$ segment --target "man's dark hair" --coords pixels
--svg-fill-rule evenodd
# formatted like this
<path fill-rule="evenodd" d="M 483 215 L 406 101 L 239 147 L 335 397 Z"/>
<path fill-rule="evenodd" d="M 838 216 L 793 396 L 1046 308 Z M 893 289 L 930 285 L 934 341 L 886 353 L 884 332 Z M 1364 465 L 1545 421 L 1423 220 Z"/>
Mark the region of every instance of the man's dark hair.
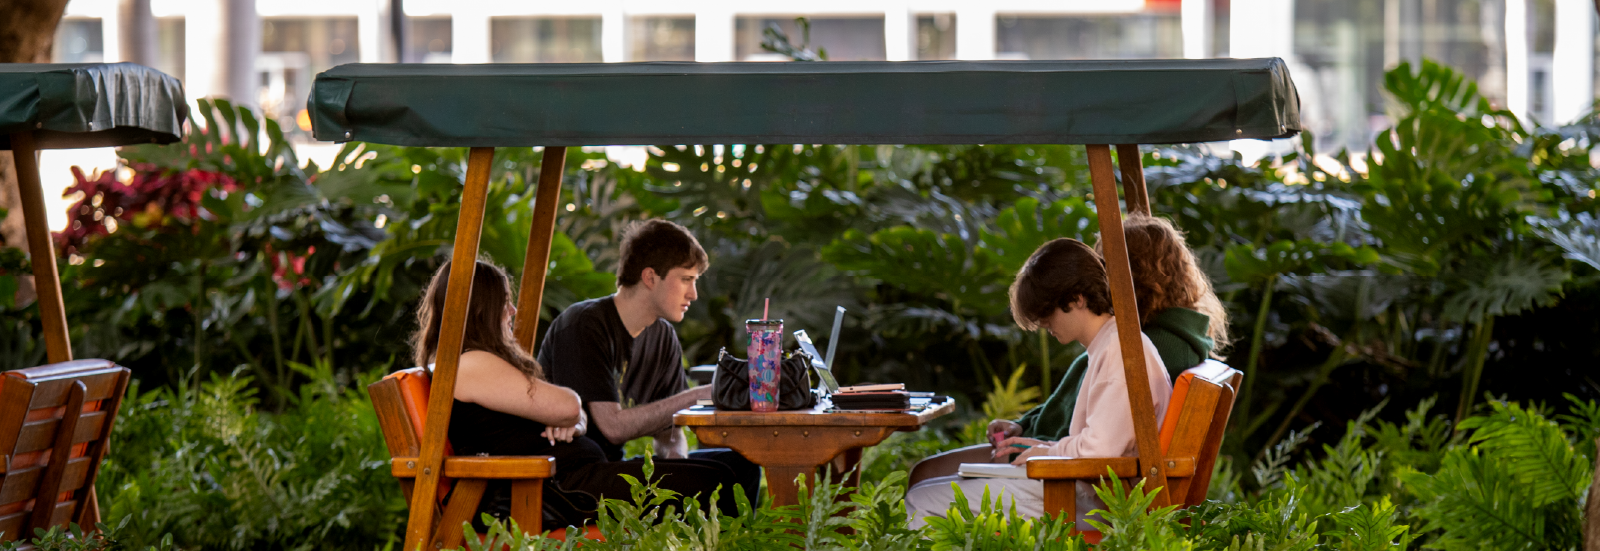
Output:
<path fill-rule="evenodd" d="M 683 226 L 664 220 L 647 220 L 632 223 L 625 228 L 621 242 L 618 275 L 618 286 L 628 287 L 640 283 L 644 268 L 653 268 L 658 277 L 666 277 L 671 268 L 691 268 L 702 273 L 709 265 L 708 256 L 694 236 Z"/>
<path fill-rule="evenodd" d="M 1026 330 L 1034 330 L 1047 325 L 1049 318 L 1057 308 L 1071 312 L 1071 305 L 1081 296 L 1085 301 L 1085 307 L 1095 314 L 1107 314 L 1113 311 L 1103 258 L 1081 241 L 1067 238 L 1058 238 L 1039 247 L 1030 257 L 1018 274 L 1009 291 L 1012 314 L 1017 324 Z"/>

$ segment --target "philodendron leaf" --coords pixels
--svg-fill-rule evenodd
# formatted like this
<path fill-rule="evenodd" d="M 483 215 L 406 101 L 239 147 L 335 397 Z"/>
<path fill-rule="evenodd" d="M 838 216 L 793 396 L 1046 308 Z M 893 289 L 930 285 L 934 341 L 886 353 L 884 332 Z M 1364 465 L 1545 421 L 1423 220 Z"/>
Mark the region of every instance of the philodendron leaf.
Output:
<path fill-rule="evenodd" d="M 1537 233 L 1561 249 L 1566 258 L 1586 264 L 1600 271 L 1600 218 L 1587 213 L 1579 213 L 1574 218 L 1576 223 L 1563 227 L 1548 226 L 1539 228 Z"/>
<path fill-rule="evenodd" d="M 1516 314 L 1538 306 L 1551 305 L 1562 296 L 1562 285 L 1572 277 L 1567 269 L 1533 259 L 1522 258 L 1516 255 L 1507 255 L 1496 261 L 1470 263 L 1447 280 L 1452 282 L 1454 290 L 1447 295 L 1444 304 L 1443 316 L 1448 320 L 1475 323 L 1486 317 Z"/>
<path fill-rule="evenodd" d="M 1326 271 L 1330 264 L 1344 263 L 1351 267 L 1375 264 L 1381 259 L 1376 250 L 1368 246 L 1354 247 L 1342 242 L 1324 243 L 1308 240 L 1279 240 L 1259 248 L 1251 244 L 1234 245 L 1226 250 L 1224 264 L 1231 280 L 1258 284 L 1277 275 Z"/>
<path fill-rule="evenodd" d="M 996 267 L 993 254 L 983 248 L 971 249 L 957 235 L 907 226 L 896 226 L 868 235 L 852 228 L 822 250 L 823 259 L 844 270 L 856 272 L 914 292 L 940 297 L 986 314 L 997 314 L 1006 308 L 1005 285 L 1009 276 Z"/>
<path fill-rule="evenodd" d="M 1007 274 L 1016 274 L 1036 249 L 1048 241 L 1063 237 L 1073 238 L 1092 243 L 1098 231 L 1098 220 L 1095 211 L 1081 198 L 1063 199 L 1046 205 L 1032 197 L 1020 199 L 1011 207 L 1000 211 L 994 220 L 992 228 L 985 228 L 980 233 L 980 240 L 995 257 L 1000 269 Z"/>

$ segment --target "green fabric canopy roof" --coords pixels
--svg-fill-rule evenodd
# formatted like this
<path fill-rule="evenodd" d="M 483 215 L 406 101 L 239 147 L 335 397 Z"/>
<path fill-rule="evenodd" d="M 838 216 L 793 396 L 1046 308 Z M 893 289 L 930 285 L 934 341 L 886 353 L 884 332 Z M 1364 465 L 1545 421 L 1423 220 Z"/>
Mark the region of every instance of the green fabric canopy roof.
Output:
<path fill-rule="evenodd" d="M 110 64 L 0 64 L 0 150 L 11 150 L 10 133 L 33 130 L 39 149 L 104 147 L 141 143 L 172 143 L 180 140 L 188 110 L 181 83 L 175 78 L 150 68 L 130 63 Z"/>
<path fill-rule="evenodd" d="M 667 62 L 586 64 L 350 64 L 317 75 L 309 103 L 315 138 L 328 141 L 360 141 L 409 146 L 555 146 L 753 143 L 920 144 L 1059 143 L 1152 144 L 1288 137 L 1300 131 L 1299 97 L 1282 60 L 1261 59 L 1074 61 L 693 63 Z"/>

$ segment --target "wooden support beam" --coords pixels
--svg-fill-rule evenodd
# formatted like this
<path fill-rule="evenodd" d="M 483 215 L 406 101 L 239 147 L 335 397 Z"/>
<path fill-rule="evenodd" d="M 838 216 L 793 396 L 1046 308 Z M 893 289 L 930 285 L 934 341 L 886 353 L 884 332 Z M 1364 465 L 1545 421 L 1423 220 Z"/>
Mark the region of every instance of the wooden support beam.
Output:
<path fill-rule="evenodd" d="M 1140 473 L 1148 480 L 1146 487 L 1149 492 L 1167 486 L 1166 470 L 1158 442 L 1157 421 L 1147 375 L 1141 336 L 1141 324 L 1122 223 L 1109 145 L 1087 145 L 1088 157 L 1100 229 L 1100 242 L 1104 255 L 1126 379 L 1135 430 Z M 1162 491 L 1156 495 L 1155 508 L 1171 504 L 1170 492 Z"/>
<path fill-rule="evenodd" d="M 422 469 L 416 480 L 412 497 L 404 550 L 416 551 L 432 540 L 435 515 L 435 502 L 453 400 L 453 393 L 463 340 L 485 209 L 488 181 L 494 150 L 488 147 L 473 147 L 470 151 L 456 234 L 439 340 L 431 383 L 427 417 L 425 421 L 419 465 Z"/>
<path fill-rule="evenodd" d="M 566 147 L 545 147 L 541 161 L 538 188 L 520 284 L 515 335 L 517 343 L 530 355 L 535 354 L 535 341 L 542 297 L 554 231 L 566 154 Z"/>
<path fill-rule="evenodd" d="M 1117 159 L 1121 174 L 1126 208 L 1130 214 L 1135 213 L 1149 216 L 1151 212 L 1146 184 L 1142 167 L 1142 157 L 1137 144 L 1122 144 L 1117 146 Z"/>
<path fill-rule="evenodd" d="M 27 131 L 10 134 L 26 233 L 38 298 L 36 303 L 40 312 L 49 363 L 57 363 L 72 361 L 72 353 L 59 275 L 44 202 L 37 157 L 37 149 L 33 134 Z"/>

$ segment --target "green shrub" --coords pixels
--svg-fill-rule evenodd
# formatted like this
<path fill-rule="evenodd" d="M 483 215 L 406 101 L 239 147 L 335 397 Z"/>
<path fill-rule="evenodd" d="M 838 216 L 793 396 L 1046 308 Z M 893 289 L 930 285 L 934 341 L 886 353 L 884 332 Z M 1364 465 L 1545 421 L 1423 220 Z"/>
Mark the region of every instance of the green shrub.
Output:
<path fill-rule="evenodd" d="M 177 547 L 189 549 L 367 549 L 397 539 L 406 506 L 388 469 L 388 457 L 365 386 L 379 375 L 375 372 L 352 381 L 339 381 L 328 366 L 295 368 L 311 381 L 301 387 L 284 413 L 258 412 L 256 392 L 249 377 L 215 375 L 192 393 L 182 387 L 142 391 L 134 384 L 123 404 L 97 485 L 107 523 L 124 523 L 118 535 L 131 546 L 152 545 L 169 536 Z"/>

